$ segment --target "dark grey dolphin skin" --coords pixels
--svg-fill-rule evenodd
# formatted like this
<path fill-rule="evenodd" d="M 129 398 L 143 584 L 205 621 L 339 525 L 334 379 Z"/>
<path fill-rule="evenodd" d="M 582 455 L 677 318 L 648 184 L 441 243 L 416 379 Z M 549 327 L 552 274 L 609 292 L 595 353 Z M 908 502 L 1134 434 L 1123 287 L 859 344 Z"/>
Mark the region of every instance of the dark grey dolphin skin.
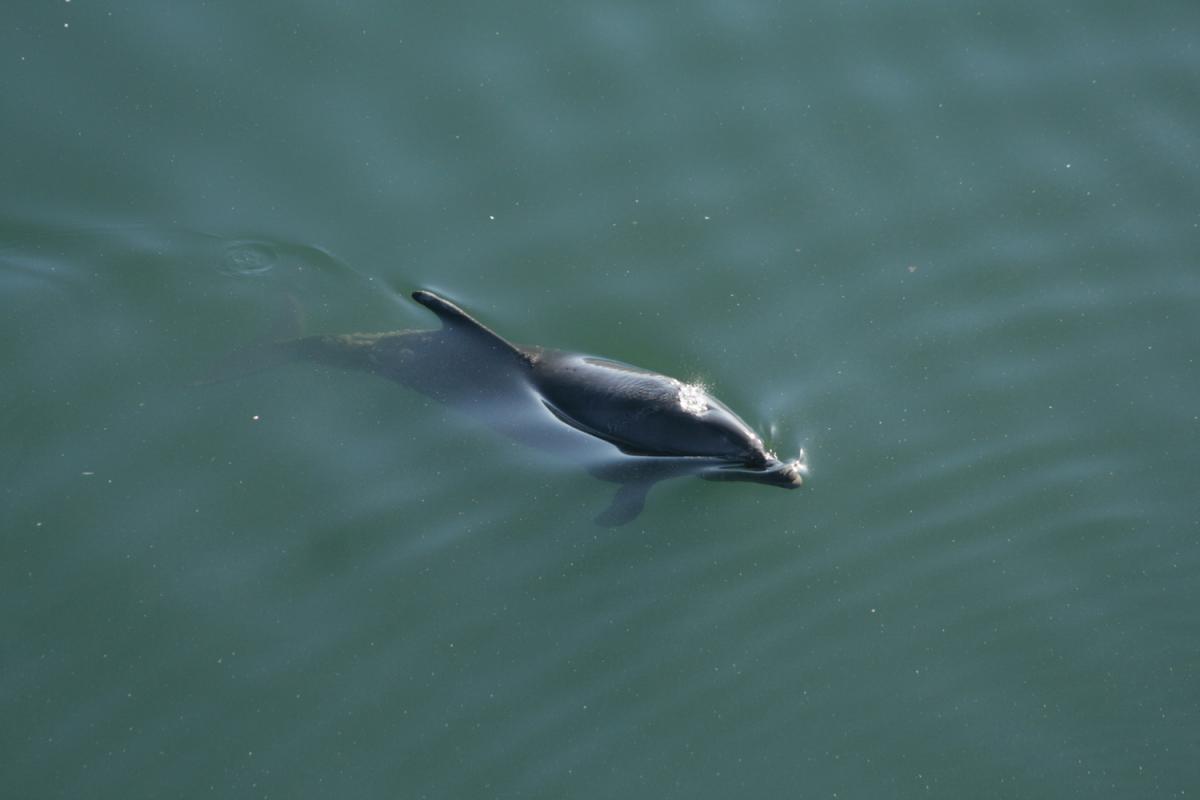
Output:
<path fill-rule="evenodd" d="M 342 367 L 362 369 L 382 375 L 483 420 L 513 438 L 541 449 L 582 453 L 593 475 L 622 484 L 611 506 L 596 521 L 615 526 L 632 520 L 643 508 L 647 491 L 657 480 L 690 473 L 712 480 L 748 481 L 788 488 L 800 487 L 808 472 L 803 456 L 785 463 L 765 448 L 760 437 L 732 411 L 698 386 L 608 359 L 510 343 L 447 300 L 429 291 L 416 291 L 412 299 L 434 312 L 444 324 L 440 330 L 313 336 L 275 343 L 292 355 Z M 601 445 L 607 442 L 625 455 L 617 454 Z"/>

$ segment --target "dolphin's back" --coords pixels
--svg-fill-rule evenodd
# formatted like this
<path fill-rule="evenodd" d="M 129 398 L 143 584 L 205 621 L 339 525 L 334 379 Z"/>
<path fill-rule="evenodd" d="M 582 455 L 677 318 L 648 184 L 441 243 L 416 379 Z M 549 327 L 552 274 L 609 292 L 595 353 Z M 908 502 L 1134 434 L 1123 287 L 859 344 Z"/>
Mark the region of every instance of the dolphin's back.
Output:
<path fill-rule="evenodd" d="M 611 443 L 630 455 L 745 459 L 762 446 L 757 436 L 734 413 L 698 386 L 687 385 L 676 379 L 608 359 L 548 351 L 533 363 L 533 383 L 549 409 L 563 421 Z"/>

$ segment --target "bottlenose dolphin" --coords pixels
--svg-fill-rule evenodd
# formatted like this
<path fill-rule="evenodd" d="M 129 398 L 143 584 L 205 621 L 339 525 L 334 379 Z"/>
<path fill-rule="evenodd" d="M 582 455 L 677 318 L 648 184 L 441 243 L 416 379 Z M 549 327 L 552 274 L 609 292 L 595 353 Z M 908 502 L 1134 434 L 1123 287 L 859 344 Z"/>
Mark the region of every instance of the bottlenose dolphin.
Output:
<path fill-rule="evenodd" d="M 601 525 L 620 525 L 634 518 L 643 508 L 647 491 L 657 480 L 691 473 L 710 480 L 747 481 L 797 489 L 808 475 L 803 449 L 797 459 L 784 462 L 765 447 L 761 438 L 730 409 L 699 386 L 612 360 L 509 342 L 446 299 L 428 291 L 416 291 L 412 298 L 436 314 L 443 323 L 442 329 L 310 336 L 272 343 L 279 352 L 340 367 L 366 370 L 398 382 L 479 419 L 515 439 L 547 451 L 570 452 L 583 459 L 593 475 L 622 484 L 610 507 L 596 519 Z"/>

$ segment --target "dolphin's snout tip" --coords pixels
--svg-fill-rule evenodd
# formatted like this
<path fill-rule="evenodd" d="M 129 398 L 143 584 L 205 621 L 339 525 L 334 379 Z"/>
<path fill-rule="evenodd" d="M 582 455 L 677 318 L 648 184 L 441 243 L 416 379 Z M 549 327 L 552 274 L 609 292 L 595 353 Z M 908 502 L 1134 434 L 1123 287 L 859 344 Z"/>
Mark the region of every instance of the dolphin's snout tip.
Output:
<path fill-rule="evenodd" d="M 802 486 L 809 474 L 809 468 L 803 457 L 786 462 L 776 458 L 770 459 L 765 470 L 761 473 L 771 477 L 770 483 L 786 488 L 798 488 Z"/>
<path fill-rule="evenodd" d="M 792 488 L 798 488 L 803 485 L 805 481 L 809 476 L 810 472 L 805 451 L 802 449 L 796 458 L 782 465 L 782 472 L 789 481 Z"/>

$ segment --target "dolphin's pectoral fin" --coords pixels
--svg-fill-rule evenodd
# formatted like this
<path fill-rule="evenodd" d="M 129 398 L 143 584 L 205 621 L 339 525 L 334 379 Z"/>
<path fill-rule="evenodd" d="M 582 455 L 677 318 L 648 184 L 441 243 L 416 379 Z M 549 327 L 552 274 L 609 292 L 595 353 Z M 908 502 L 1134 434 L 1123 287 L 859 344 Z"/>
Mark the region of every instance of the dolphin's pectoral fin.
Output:
<path fill-rule="evenodd" d="M 608 507 L 595 518 L 596 523 L 605 527 L 617 527 L 626 524 L 636 518 L 644 508 L 648 491 L 653 484 L 653 481 L 638 481 L 622 484 L 614 495 Z"/>

